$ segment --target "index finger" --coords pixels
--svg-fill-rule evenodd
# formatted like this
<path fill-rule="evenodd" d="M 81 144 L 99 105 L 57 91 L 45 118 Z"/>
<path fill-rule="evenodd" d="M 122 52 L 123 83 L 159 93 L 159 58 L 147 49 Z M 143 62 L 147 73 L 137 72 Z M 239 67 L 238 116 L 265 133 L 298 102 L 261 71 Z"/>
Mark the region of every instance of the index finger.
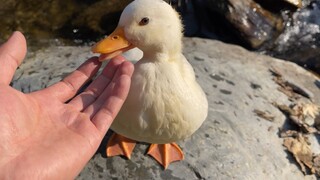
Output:
<path fill-rule="evenodd" d="M 92 118 L 92 122 L 100 132 L 104 135 L 110 126 L 116 116 L 120 110 L 129 92 L 131 81 L 131 77 L 133 73 L 134 67 L 132 63 L 128 62 L 124 62 L 119 68 L 116 75 L 108 86 L 95 102 L 83 112 L 95 117 Z"/>
<path fill-rule="evenodd" d="M 42 95 L 44 95 L 56 98 L 62 102 L 64 103 L 65 102 L 72 98 L 84 84 L 94 76 L 98 71 L 101 65 L 101 63 L 99 62 L 97 57 L 93 57 L 89 59 L 84 63 L 76 70 L 59 82 L 42 90 L 41 90 L 31 93 L 37 95 L 37 94 Z"/>

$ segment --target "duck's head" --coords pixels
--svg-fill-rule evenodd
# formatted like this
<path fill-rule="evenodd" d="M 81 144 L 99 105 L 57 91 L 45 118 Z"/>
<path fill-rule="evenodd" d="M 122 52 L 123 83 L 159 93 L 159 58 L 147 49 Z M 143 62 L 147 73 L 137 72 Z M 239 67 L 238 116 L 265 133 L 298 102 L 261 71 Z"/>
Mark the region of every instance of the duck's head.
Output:
<path fill-rule="evenodd" d="M 145 56 L 151 56 L 159 54 L 164 54 L 168 56 L 174 55 L 181 52 L 182 25 L 178 13 L 168 4 L 162 0 L 135 0 L 126 7 L 122 13 L 120 19 L 118 26 L 113 33 L 106 38 L 97 43 L 91 50 L 95 53 L 101 53 L 100 60 L 110 59 L 132 48 L 137 47 L 143 51 Z"/>

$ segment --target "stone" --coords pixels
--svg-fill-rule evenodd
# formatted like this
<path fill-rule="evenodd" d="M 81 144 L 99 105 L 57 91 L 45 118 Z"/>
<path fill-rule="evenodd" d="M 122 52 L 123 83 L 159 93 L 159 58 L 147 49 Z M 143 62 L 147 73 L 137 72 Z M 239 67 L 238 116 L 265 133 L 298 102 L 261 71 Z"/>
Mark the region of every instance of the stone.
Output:
<path fill-rule="evenodd" d="M 284 10 L 291 10 L 291 11 L 295 10 L 299 8 L 303 8 L 310 4 L 310 0 L 254 0 L 262 6 L 269 10 L 273 12 L 278 12 Z"/>
<path fill-rule="evenodd" d="M 302 0 L 284 0 L 287 2 L 297 7 L 297 8 L 301 8 L 302 6 Z"/>
<path fill-rule="evenodd" d="M 245 0 L 241 1 L 235 0 L 230 0 L 226 1 L 222 0 L 213 0 L 212 3 L 216 3 L 217 2 L 224 5 L 226 9 L 222 8 L 220 10 L 223 15 L 229 22 L 240 37 L 253 48 L 258 48 L 267 41 L 272 39 L 280 33 L 283 28 L 283 22 L 281 18 L 277 16 L 266 10 L 258 4 L 251 0 Z"/>
<path fill-rule="evenodd" d="M 283 22 L 281 17 L 269 11 L 257 3 L 253 0 L 213 0 L 203 1 L 199 0 L 193 1 L 188 1 L 178 0 L 172 2 L 177 2 L 177 9 L 181 12 L 186 28 L 185 34 L 188 36 L 194 36 L 207 37 L 217 39 L 221 39 L 228 42 L 239 43 L 248 47 L 256 49 L 260 47 L 268 41 L 272 40 L 279 35 L 283 28 Z"/>
<path fill-rule="evenodd" d="M 314 94 L 312 101 L 318 105 L 320 101 L 320 89 L 316 84 L 319 78 L 297 65 L 293 63 L 250 52 L 238 46 L 226 44 L 218 41 L 196 38 L 184 38 L 184 54 L 193 66 L 197 76 L 198 81 L 206 93 L 209 103 L 209 113 L 206 120 L 199 130 L 190 137 L 178 143 L 185 153 L 185 160 L 173 163 L 165 170 L 154 160 L 145 154 L 149 144 L 139 143 L 135 149 L 130 160 L 120 157 L 107 158 L 105 154 L 106 141 L 111 136 L 109 131 L 99 149 L 76 179 L 80 180 L 85 179 L 290 179 L 294 180 L 307 179 L 317 179 L 312 175 L 305 175 L 301 172 L 292 155 L 288 153 L 283 145 L 283 139 L 279 137 L 280 130 L 289 126 L 286 115 L 277 108 L 273 103 L 289 105 L 295 100 L 290 99 L 287 95 L 278 90 L 279 86 L 274 80 L 274 75 L 270 69 L 277 69 L 284 79 Z M 90 51 L 90 47 L 59 46 L 37 51 L 29 54 L 27 59 L 18 69 L 12 84 L 16 89 L 28 92 L 43 88 L 58 81 L 88 58 L 94 55 Z M 255 109 L 265 113 L 273 118 L 272 122 L 257 115 Z M 301 96 L 299 100 L 310 101 L 307 97 Z M 314 135 L 315 143 L 319 143 L 319 136 Z"/>

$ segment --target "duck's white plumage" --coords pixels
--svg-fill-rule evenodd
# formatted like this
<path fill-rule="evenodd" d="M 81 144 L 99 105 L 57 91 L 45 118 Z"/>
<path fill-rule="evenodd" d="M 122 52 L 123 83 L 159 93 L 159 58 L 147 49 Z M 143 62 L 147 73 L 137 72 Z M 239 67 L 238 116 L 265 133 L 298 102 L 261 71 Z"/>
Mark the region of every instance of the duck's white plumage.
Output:
<path fill-rule="evenodd" d="M 182 35 L 182 26 L 178 15 L 169 4 L 161 0 L 135 0 L 125 8 L 121 16 L 118 26 L 124 28 L 124 33 L 126 38 L 132 45 L 137 47 L 142 50 L 144 54 L 143 58 L 136 63 L 129 94 L 122 108 L 111 127 L 117 133 L 138 141 L 161 144 L 168 143 L 183 139 L 189 136 L 199 128 L 207 116 L 208 106 L 207 100 L 203 91 L 196 81 L 193 69 L 189 63 L 181 53 Z M 149 18 L 149 22 L 146 26 L 138 23 L 145 17 Z"/>

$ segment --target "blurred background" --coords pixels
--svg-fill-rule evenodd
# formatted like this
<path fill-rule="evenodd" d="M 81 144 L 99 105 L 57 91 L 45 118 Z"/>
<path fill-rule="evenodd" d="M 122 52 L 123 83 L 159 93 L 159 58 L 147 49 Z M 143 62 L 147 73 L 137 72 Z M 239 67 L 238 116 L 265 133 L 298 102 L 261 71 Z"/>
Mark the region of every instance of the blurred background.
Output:
<path fill-rule="evenodd" d="M 185 36 L 192 37 L 198 37 L 214 39 L 229 43 L 240 45 L 250 50 L 269 55 L 275 57 L 292 61 L 320 75 L 320 0 L 165 0 L 169 3 L 180 13 L 185 27 Z M 41 0 L 0 0 L 0 43 L 4 42 L 10 35 L 13 31 L 18 30 L 22 32 L 26 35 L 28 41 L 29 49 L 37 49 L 52 45 L 90 45 L 104 36 L 112 32 L 116 26 L 122 11 L 126 5 L 133 0 L 49 0 L 45 1 Z"/>

